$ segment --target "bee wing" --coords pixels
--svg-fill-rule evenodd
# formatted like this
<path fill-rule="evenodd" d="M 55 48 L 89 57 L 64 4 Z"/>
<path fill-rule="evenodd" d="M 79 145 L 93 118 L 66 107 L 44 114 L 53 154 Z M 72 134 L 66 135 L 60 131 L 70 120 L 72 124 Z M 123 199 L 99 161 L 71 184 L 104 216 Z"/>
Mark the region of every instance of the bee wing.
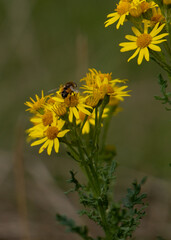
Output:
<path fill-rule="evenodd" d="M 59 89 L 57 88 L 53 89 L 52 89 L 48 91 L 48 93 L 52 93 L 56 91 L 57 90 Z"/>

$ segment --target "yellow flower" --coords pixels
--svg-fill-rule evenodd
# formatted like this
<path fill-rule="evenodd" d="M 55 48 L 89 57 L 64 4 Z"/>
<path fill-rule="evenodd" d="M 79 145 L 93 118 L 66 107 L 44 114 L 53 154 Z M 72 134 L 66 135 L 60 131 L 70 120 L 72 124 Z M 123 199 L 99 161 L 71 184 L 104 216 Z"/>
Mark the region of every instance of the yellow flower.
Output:
<path fill-rule="evenodd" d="M 150 9 L 154 9 L 152 8 L 159 6 L 153 1 L 148 2 L 145 0 L 134 0 L 130 1 L 130 7 L 129 11 L 130 15 L 134 17 L 138 17 L 142 14 L 149 10 Z"/>
<path fill-rule="evenodd" d="M 143 1 L 138 0 L 134 0 L 130 2 L 132 3 L 131 4 L 129 12 L 131 16 L 135 17 L 139 17 L 142 13 L 141 2 Z"/>
<path fill-rule="evenodd" d="M 89 73 L 86 74 L 86 77 L 85 77 L 80 80 L 81 82 L 84 81 L 85 81 L 88 86 L 94 86 L 96 85 L 96 81 L 97 75 L 101 80 L 102 81 L 105 79 L 103 78 L 107 78 L 109 80 L 113 79 L 111 78 L 111 74 L 113 73 L 103 73 L 100 71 L 95 70 L 97 69 L 91 68 L 93 69 L 89 69 Z"/>
<path fill-rule="evenodd" d="M 53 147 L 54 145 L 55 152 L 58 153 L 59 149 L 59 142 L 58 138 L 60 138 L 64 137 L 67 132 L 71 130 L 67 129 L 63 130 L 62 129 L 65 123 L 63 120 L 55 118 L 52 124 L 47 126 L 46 127 L 41 124 L 34 126 L 34 130 L 30 131 L 29 136 L 34 139 L 35 138 L 40 138 L 40 139 L 35 141 L 30 145 L 33 146 L 44 144 L 40 147 L 39 152 L 40 153 L 42 153 L 47 147 L 47 154 L 50 155 Z"/>
<path fill-rule="evenodd" d="M 161 48 L 155 44 L 159 44 L 167 40 L 166 39 L 161 39 L 169 34 L 167 33 L 163 33 L 159 35 L 157 34 L 160 32 L 161 32 L 165 25 L 166 24 L 162 24 L 159 28 L 159 24 L 158 22 L 149 34 L 148 33 L 148 28 L 147 24 L 144 24 L 144 33 L 141 33 L 137 28 L 133 27 L 132 26 L 132 30 L 136 36 L 128 35 L 125 36 L 125 38 L 132 42 L 125 42 L 118 44 L 122 47 L 120 51 L 123 52 L 124 52 L 136 49 L 136 50 L 132 56 L 128 59 L 128 62 L 139 54 L 137 62 L 139 64 L 141 64 L 144 57 L 145 57 L 146 60 L 149 61 L 149 48 L 154 51 L 161 51 Z"/>
<path fill-rule="evenodd" d="M 79 117 L 79 110 L 88 115 L 92 114 L 85 108 L 93 109 L 92 108 L 92 107 L 86 105 L 85 102 L 85 97 L 80 96 L 80 94 L 75 92 L 71 92 L 71 93 L 67 95 L 68 96 L 64 98 L 59 94 L 58 93 L 57 97 L 52 98 L 57 102 L 61 103 L 65 103 L 66 107 L 68 108 L 69 114 L 69 121 L 72 122 L 73 120 L 73 116 L 74 118 L 74 115 L 77 120 Z"/>
<path fill-rule="evenodd" d="M 144 13 L 148 10 L 158 6 L 154 1 L 149 1 L 149 2 L 145 0 L 142 0 L 141 3 L 141 7 L 142 13 Z"/>
<path fill-rule="evenodd" d="M 116 79 L 112 80 L 111 76 L 111 72 L 110 74 L 102 74 L 99 70 L 99 72 L 94 69 L 89 69 L 90 73 L 90 74 L 87 75 L 87 78 L 83 78 L 82 80 L 86 81 L 86 85 L 84 85 L 83 84 L 82 89 L 85 89 L 84 93 L 88 93 L 91 96 L 100 96 L 100 99 L 103 99 L 105 96 L 106 95 L 112 96 L 118 99 L 119 100 L 123 101 L 123 97 L 125 96 L 129 96 L 128 91 L 122 91 L 128 87 L 126 86 L 119 87 L 117 84 L 120 83 L 125 83 L 125 81 L 123 80 Z M 93 78 L 93 81 L 90 81 L 90 79 L 92 80 Z"/>
<path fill-rule="evenodd" d="M 36 101 L 34 100 L 30 97 L 31 102 L 27 101 L 24 103 L 25 105 L 29 107 L 26 111 L 30 111 L 31 113 L 35 113 L 42 109 L 44 104 L 45 104 L 47 97 L 47 96 L 45 97 L 42 89 L 42 95 L 40 99 L 39 96 L 37 94 L 35 95 L 36 99 Z"/>
<path fill-rule="evenodd" d="M 156 7 L 152 9 L 152 15 L 151 19 L 152 25 L 154 25 L 159 22 L 165 21 L 165 19 L 161 12 L 161 9 L 158 7 L 157 9 Z"/>
<path fill-rule="evenodd" d="M 120 4 L 117 4 L 117 9 L 116 7 L 115 12 L 108 14 L 107 17 L 111 19 L 108 19 L 105 23 L 105 27 L 106 27 L 116 22 L 117 20 L 118 22 L 116 26 L 116 27 L 118 30 L 121 24 L 122 26 L 124 22 L 127 15 L 129 15 L 130 3 L 129 1 L 122 0 L 118 3 Z"/>
<path fill-rule="evenodd" d="M 40 114 L 40 113 L 37 114 L 29 120 L 35 125 L 39 124 L 43 124 L 45 126 L 51 125 L 54 120 L 55 116 L 53 112 L 49 110 L 45 110 L 44 114 Z"/>

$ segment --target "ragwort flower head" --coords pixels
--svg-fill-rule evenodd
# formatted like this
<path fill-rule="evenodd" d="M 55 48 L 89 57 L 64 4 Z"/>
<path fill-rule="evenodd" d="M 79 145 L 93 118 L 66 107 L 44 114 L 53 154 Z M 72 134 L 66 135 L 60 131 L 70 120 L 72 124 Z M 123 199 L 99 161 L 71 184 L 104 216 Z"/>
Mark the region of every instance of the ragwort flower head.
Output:
<path fill-rule="evenodd" d="M 43 124 L 45 126 L 51 125 L 54 120 L 55 116 L 53 112 L 49 110 L 45 109 L 43 114 L 38 113 L 33 117 L 29 120 L 35 125 L 39 124 Z"/>
<path fill-rule="evenodd" d="M 118 30 L 121 24 L 122 26 L 125 20 L 127 15 L 129 15 L 130 6 L 131 6 L 129 1 L 127 0 L 120 0 L 119 4 L 117 4 L 117 8 L 114 10 L 116 11 L 107 15 L 107 18 L 109 18 L 105 23 L 105 27 L 107 27 L 112 24 L 116 22 L 117 20 L 118 22 L 116 26 L 116 27 Z"/>
<path fill-rule="evenodd" d="M 142 15 L 140 14 L 142 14 L 149 10 L 150 9 L 155 8 L 153 7 L 159 6 L 154 2 L 152 1 L 148 2 L 145 0 L 134 0 L 130 1 L 130 7 L 129 12 L 132 17 L 138 17 Z"/>
<path fill-rule="evenodd" d="M 152 26 L 154 26 L 156 23 L 161 22 L 159 23 L 164 22 L 165 22 L 165 18 L 162 13 L 160 8 L 158 7 L 156 7 L 152 9 L 151 25 Z"/>
<path fill-rule="evenodd" d="M 30 96 L 30 100 L 32 101 L 26 101 L 24 104 L 30 108 L 26 109 L 26 111 L 28 111 L 32 113 L 36 113 L 40 111 L 44 108 L 44 105 L 48 96 L 44 96 L 43 90 L 42 89 L 42 94 L 41 99 L 36 93 L 35 98 L 36 96 L 36 100 L 33 100 Z"/>
<path fill-rule="evenodd" d="M 128 87 L 126 86 L 121 86 L 123 87 L 118 86 L 118 83 L 125 83 L 125 81 L 123 80 L 116 79 L 112 80 L 111 73 L 110 74 L 106 73 L 104 74 L 99 71 L 99 72 L 94 69 L 88 71 L 93 75 L 93 83 L 92 80 L 90 85 L 89 78 L 90 80 L 90 75 L 86 75 L 88 76 L 88 79 L 85 78 L 81 79 L 86 81 L 86 85 L 83 85 L 82 88 L 86 90 L 83 92 L 88 94 L 88 96 L 96 96 L 96 95 L 100 97 L 100 99 L 104 99 L 105 95 L 111 96 L 114 97 L 119 100 L 123 101 L 123 97 L 125 96 L 129 96 L 128 91 L 122 91 Z"/>
<path fill-rule="evenodd" d="M 161 32 L 165 25 L 166 24 L 162 24 L 160 27 L 158 22 L 149 34 L 148 32 L 148 28 L 147 24 L 144 24 L 144 31 L 142 34 L 137 28 L 133 27 L 132 28 L 133 33 L 134 31 L 135 36 L 130 35 L 126 35 L 125 38 L 132 42 L 123 42 L 118 45 L 122 47 L 120 51 L 123 52 L 124 52 L 136 49 L 136 50 L 132 56 L 128 59 L 128 62 L 132 59 L 136 57 L 138 54 L 138 58 L 137 63 L 140 64 L 142 63 L 143 58 L 145 58 L 147 62 L 148 60 L 149 62 L 149 49 L 153 50 L 154 51 L 161 51 L 161 48 L 156 44 L 159 44 L 167 40 L 166 39 L 162 39 L 169 34 L 167 33 L 163 33 L 159 35 L 157 34 Z"/>
<path fill-rule="evenodd" d="M 44 144 L 40 147 L 39 152 L 40 153 L 42 153 L 47 147 L 47 154 L 50 155 L 52 151 L 53 146 L 54 146 L 55 152 L 58 153 L 59 149 L 59 139 L 57 138 L 61 138 L 64 137 L 66 133 L 70 131 L 69 129 L 62 130 L 63 127 L 65 123 L 66 122 L 61 119 L 54 118 L 54 120 L 51 125 L 46 126 L 46 127 L 42 124 L 35 125 L 30 131 L 29 136 L 33 139 L 38 138 L 40 139 L 35 141 L 30 145 L 33 146 Z"/>

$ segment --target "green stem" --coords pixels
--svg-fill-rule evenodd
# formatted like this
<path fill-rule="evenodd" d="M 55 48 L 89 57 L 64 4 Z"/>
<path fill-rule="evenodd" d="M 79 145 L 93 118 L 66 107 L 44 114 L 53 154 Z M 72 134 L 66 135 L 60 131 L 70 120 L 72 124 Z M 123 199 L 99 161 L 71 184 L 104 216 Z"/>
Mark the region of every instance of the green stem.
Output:
<path fill-rule="evenodd" d="M 104 150 L 104 148 L 106 144 L 106 142 L 108 131 L 110 124 L 112 118 L 111 118 L 114 112 L 117 107 L 118 106 L 111 106 L 109 112 L 108 111 L 108 116 L 105 120 L 104 126 L 103 129 L 103 134 L 102 139 L 101 150 Z"/>

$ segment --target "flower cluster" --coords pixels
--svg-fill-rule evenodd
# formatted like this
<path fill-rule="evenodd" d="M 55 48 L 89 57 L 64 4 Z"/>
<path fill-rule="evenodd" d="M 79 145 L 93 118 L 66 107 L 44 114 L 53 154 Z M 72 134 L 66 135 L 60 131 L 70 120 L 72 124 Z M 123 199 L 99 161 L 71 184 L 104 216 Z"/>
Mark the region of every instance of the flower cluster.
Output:
<path fill-rule="evenodd" d="M 49 156 L 50 155 L 53 147 L 57 154 L 59 150 L 59 143 L 62 142 L 71 147 L 71 142 L 76 137 L 76 133 L 80 135 L 89 134 L 98 122 L 102 126 L 103 119 L 108 118 L 112 108 L 114 113 L 118 112 L 120 108 L 118 106 L 120 101 L 123 101 L 125 96 L 129 96 L 129 91 L 125 91 L 127 85 L 121 86 L 118 84 L 125 84 L 126 81 L 117 79 L 112 80 L 112 74 L 110 73 L 105 74 L 90 68 L 90 72 L 82 79 L 79 81 L 85 81 L 85 84 L 81 86 L 82 92 L 77 91 L 77 84 L 73 82 L 68 82 L 65 84 L 60 86 L 58 90 L 52 94 L 44 95 L 43 90 L 40 98 L 37 94 L 36 96 L 36 100 L 30 99 L 32 101 L 26 101 L 25 104 L 29 108 L 25 111 L 29 111 L 32 115 L 30 120 L 33 126 L 27 130 L 29 139 L 34 140 L 30 145 L 33 146 L 42 144 L 39 150 L 39 154 L 46 149 Z M 109 101 L 105 103 L 105 107 L 101 110 L 104 100 L 107 95 Z"/>
<path fill-rule="evenodd" d="M 168 31 L 171 20 L 169 16 L 170 14 L 170 7 L 166 4 L 170 4 L 170 1 L 165 1 L 162 3 L 161 1 L 143 0 L 120 0 L 115 9 L 113 13 L 107 15 L 108 19 L 105 23 L 105 28 L 114 23 L 117 22 L 116 27 L 117 29 L 127 21 L 131 22 L 133 25 L 132 30 L 135 35 L 126 35 L 125 38 L 130 42 L 125 42 L 118 44 L 122 47 L 120 51 L 123 52 L 132 50 L 136 50 L 133 54 L 128 60 L 129 61 L 134 58 L 138 55 L 137 63 L 141 64 L 144 57 L 146 61 L 149 61 L 149 52 L 161 52 L 161 48 L 157 45 L 163 42 L 168 41 L 164 38 L 169 34 Z"/>

